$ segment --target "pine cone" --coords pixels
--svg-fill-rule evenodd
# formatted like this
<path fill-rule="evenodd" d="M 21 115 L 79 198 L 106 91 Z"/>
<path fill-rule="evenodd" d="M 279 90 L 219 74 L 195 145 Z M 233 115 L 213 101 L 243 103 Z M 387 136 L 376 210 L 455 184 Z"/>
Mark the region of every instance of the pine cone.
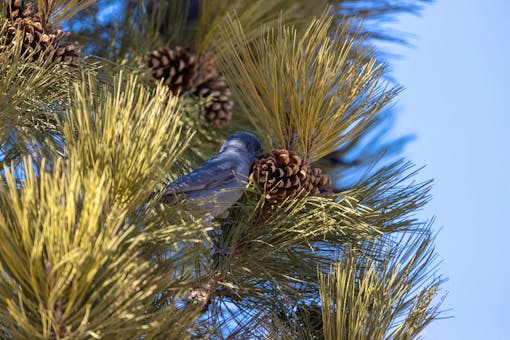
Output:
<path fill-rule="evenodd" d="M 6 46 L 11 44 L 15 37 L 18 31 L 23 31 L 23 44 L 21 48 L 23 53 L 27 52 L 30 53 L 36 50 L 39 51 L 34 55 L 33 60 L 37 59 L 42 52 L 46 49 L 49 41 L 48 35 L 44 33 L 43 26 L 38 17 L 17 17 L 13 23 L 8 24 L 5 35 L 2 39 L 2 45 Z"/>
<path fill-rule="evenodd" d="M 193 80 L 193 87 L 195 90 L 203 85 L 212 81 L 218 77 L 218 68 L 214 60 L 214 56 L 212 52 L 207 52 L 197 58 L 197 72 L 195 77 Z"/>
<path fill-rule="evenodd" d="M 73 63 L 79 60 L 81 51 L 77 46 L 77 42 L 72 43 L 68 43 L 63 45 L 58 46 L 54 51 L 52 57 L 54 62 L 60 62 Z"/>
<path fill-rule="evenodd" d="M 322 170 L 319 168 L 315 168 L 309 167 L 306 180 L 304 185 L 305 189 L 313 195 L 318 195 L 322 193 L 331 191 L 331 182 L 329 176 L 322 175 Z"/>
<path fill-rule="evenodd" d="M 197 87 L 193 94 L 202 97 L 207 97 L 211 96 L 212 100 L 207 103 L 204 108 L 204 118 L 212 127 L 221 128 L 230 122 L 232 115 L 231 110 L 233 107 L 233 102 L 231 98 L 231 92 L 226 83 L 225 79 L 222 77 L 217 77 Z"/>
<path fill-rule="evenodd" d="M 33 15 L 33 4 L 32 0 L 27 1 L 21 0 L 10 0 L 6 5 L 5 12 L 6 18 L 10 19 L 11 21 L 15 21 L 16 19 L 21 18 L 28 17 Z"/>
<path fill-rule="evenodd" d="M 287 199 L 292 199 L 303 193 L 309 193 L 316 195 L 327 190 L 330 184 L 329 178 L 321 174 L 321 170 L 315 167 L 315 169 L 304 163 L 296 152 L 289 150 L 282 149 L 280 150 L 273 150 L 265 155 L 256 162 L 252 168 L 252 176 L 259 189 L 266 194 L 266 200 L 273 204 L 280 203 Z"/>
<path fill-rule="evenodd" d="M 145 69 L 149 72 L 150 79 L 156 83 L 163 79 L 164 84 L 168 86 L 173 93 L 189 91 L 193 86 L 193 81 L 197 72 L 196 57 L 185 50 L 181 47 L 177 47 L 173 50 L 165 47 L 161 47 L 156 50 L 146 53 L 143 57 L 140 64 L 140 68 Z"/>
<path fill-rule="evenodd" d="M 38 15 L 33 11 L 33 1 L 11 0 L 6 10 L 6 14 L 10 20 L 4 35 L 1 39 L 1 45 L 6 46 L 12 43 L 15 37 L 17 32 L 22 31 L 24 35 L 22 53 L 28 52 L 29 53 L 36 51 L 33 56 L 33 60 L 38 59 L 42 53 L 46 57 L 50 58 L 55 62 L 65 62 L 72 63 L 79 59 L 81 51 L 76 47 L 76 43 L 64 43 L 63 40 L 69 36 L 69 33 L 65 33 L 61 30 L 52 26 L 51 24 L 43 25 Z"/>
<path fill-rule="evenodd" d="M 273 150 L 267 153 L 255 163 L 252 169 L 253 177 L 260 190 L 266 194 L 266 200 L 272 203 L 278 203 L 283 202 L 287 198 L 291 199 L 297 197 L 301 192 L 307 176 L 307 166 L 302 161 L 300 157 L 293 151 L 283 149 L 281 150 Z"/>

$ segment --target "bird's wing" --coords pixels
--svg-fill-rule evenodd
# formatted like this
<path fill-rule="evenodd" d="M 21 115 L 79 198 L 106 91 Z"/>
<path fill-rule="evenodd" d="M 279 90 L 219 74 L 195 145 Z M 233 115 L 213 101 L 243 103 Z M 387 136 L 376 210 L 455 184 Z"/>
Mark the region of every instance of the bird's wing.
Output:
<path fill-rule="evenodd" d="M 201 190 L 212 190 L 216 188 L 220 189 L 236 180 L 237 173 L 235 171 L 238 164 L 238 160 L 220 159 L 222 158 L 212 158 L 201 166 L 189 174 L 184 176 L 169 184 L 167 187 L 164 195 L 171 195 L 184 194 Z"/>

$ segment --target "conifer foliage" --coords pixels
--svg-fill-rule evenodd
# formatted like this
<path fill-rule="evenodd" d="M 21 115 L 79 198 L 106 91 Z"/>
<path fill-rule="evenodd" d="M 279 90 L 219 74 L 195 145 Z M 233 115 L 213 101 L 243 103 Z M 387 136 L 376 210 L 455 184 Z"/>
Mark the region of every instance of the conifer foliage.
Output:
<path fill-rule="evenodd" d="M 342 170 L 326 161 L 355 148 L 376 153 L 384 148 L 361 142 L 381 126 L 389 104 L 400 93 L 400 87 L 387 81 L 387 63 L 373 46 L 373 39 L 399 40 L 373 25 L 398 12 L 418 12 L 424 1 L 318 1 L 256 0 L 130 0 L 114 2 L 101 0 L 2 0 L 0 26 L 0 309 L 0 337 L 14 339 L 418 339 L 426 326 L 440 315 L 441 283 L 430 223 L 417 220 L 413 214 L 429 200 L 429 184 L 412 181 L 416 171 L 409 162 L 366 159 L 371 168 L 352 185 L 342 188 L 334 182 Z M 166 184 L 191 171 L 213 154 L 229 134 L 237 130 L 252 131 L 262 141 L 265 152 L 253 163 L 243 196 L 221 216 L 213 218 L 185 200 L 168 203 L 160 199 Z M 342 166 L 356 172 L 356 163 L 342 162 Z"/>
<path fill-rule="evenodd" d="M 5 7 L 5 15 L 9 20 L 8 26 L 2 39 L 2 44 L 7 45 L 12 44 L 16 34 L 23 34 L 22 47 L 22 51 L 35 52 L 33 56 L 35 59 L 41 54 L 52 59 L 55 62 L 75 62 L 79 59 L 81 51 L 77 48 L 75 43 L 71 42 L 64 42 L 71 33 L 65 33 L 46 18 L 42 12 L 36 12 L 33 0 L 9 0 Z"/>

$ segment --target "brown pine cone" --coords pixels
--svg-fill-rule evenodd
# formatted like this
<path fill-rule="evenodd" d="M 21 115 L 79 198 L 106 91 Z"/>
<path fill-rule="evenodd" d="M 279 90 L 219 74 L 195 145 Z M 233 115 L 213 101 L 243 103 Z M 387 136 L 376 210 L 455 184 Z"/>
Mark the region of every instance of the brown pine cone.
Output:
<path fill-rule="evenodd" d="M 46 57 L 50 58 L 55 62 L 65 62 L 72 63 L 79 59 L 81 51 L 76 47 L 76 43 L 66 43 L 62 42 L 69 36 L 69 33 L 65 33 L 61 30 L 52 26 L 49 22 L 45 27 L 39 17 L 34 11 L 32 1 L 15 0 L 11 0 L 6 9 L 6 14 L 10 20 L 3 37 L 0 38 L 0 45 L 6 46 L 11 44 L 18 31 L 22 31 L 24 35 L 22 49 L 22 53 L 28 52 L 29 53 L 35 52 L 33 56 L 33 60 L 38 59 L 42 53 Z"/>
<path fill-rule="evenodd" d="M 72 63 L 78 61 L 80 57 L 81 51 L 77 46 L 77 42 L 73 42 L 75 43 L 68 43 L 64 45 L 57 47 L 53 54 L 53 61 L 59 63 L 57 62 L 61 62 Z"/>
<path fill-rule="evenodd" d="M 230 122 L 232 115 L 231 110 L 234 104 L 231 98 L 231 92 L 226 83 L 225 79 L 222 77 L 217 77 L 197 87 L 193 94 L 202 97 L 212 97 L 212 99 L 205 105 L 203 115 L 205 120 L 213 127 L 220 128 L 226 125 Z"/>
<path fill-rule="evenodd" d="M 193 82 L 197 72 L 196 57 L 181 47 L 170 49 L 166 47 L 161 47 L 144 55 L 140 63 L 140 68 L 148 70 L 149 78 L 157 84 L 163 78 L 163 83 L 170 88 L 173 93 L 189 91 L 193 86 Z"/>
<path fill-rule="evenodd" d="M 43 26 L 39 17 L 18 17 L 13 22 L 9 23 L 5 32 L 5 35 L 2 40 L 2 45 L 6 46 L 12 43 L 18 31 L 23 31 L 23 39 L 22 52 L 27 52 L 32 53 L 35 49 L 40 51 L 34 56 L 34 60 L 38 58 L 40 53 L 44 52 L 48 45 L 50 40 L 48 35 L 44 33 Z"/>
<path fill-rule="evenodd" d="M 218 68 L 214 60 L 214 56 L 212 52 L 207 52 L 197 58 L 197 70 L 195 78 L 193 80 L 193 87 L 195 90 L 199 87 L 203 86 L 204 84 L 212 81 L 218 77 Z"/>
<path fill-rule="evenodd" d="M 280 150 L 272 150 L 256 161 L 252 169 L 252 176 L 260 191 L 264 192 L 266 200 L 273 204 L 280 203 L 287 199 L 292 199 L 304 193 L 309 193 L 313 195 L 317 195 L 329 190 L 330 184 L 329 177 L 321 174 L 321 169 L 311 167 L 303 162 L 297 153 L 290 150 L 282 149 Z"/>
<path fill-rule="evenodd" d="M 283 202 L 287 198 L 291 199 L 297 197 L 302 191 L 307 175 L 308 169 L 307 165 L 303 163 L 300 157 L 293 151 L 283 149 L 281 150 L 273 150 L 267 153 L 255 163 L 252 169 L 253 179 L 261 191 L 265 193 L 266 200 L 271 203 L 278 203 Z"/>
<path fill-rule="evenodd" d="M 309 167 L 306 180 L 304 186 L 308 192 L 309 192 L 313 195 L 318 195 L 322 193 L 331 191 L 331 182 L 329 176 L 325 175 L 322 175 L 322 170 L 319 168 L 315 168 Z"/>
<path fill-rule="evenodd" d="M 6 5 L 5 12 L 6 17 L 12 21 L 14 21 L 18 18 L 22 18 L 34 15 L 33 14 L 33 0 L 26 1 L 22 0 L 9 0 Z"/>

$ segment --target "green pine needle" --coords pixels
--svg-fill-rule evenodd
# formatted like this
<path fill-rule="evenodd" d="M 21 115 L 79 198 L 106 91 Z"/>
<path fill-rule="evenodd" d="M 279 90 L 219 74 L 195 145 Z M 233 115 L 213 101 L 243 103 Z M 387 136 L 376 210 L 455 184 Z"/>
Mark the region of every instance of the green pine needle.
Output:
<path fill-rule="evenodd" d="M 53 24 L 57 24 L 63 21 L 68 20 L 74 16 L 79 12 L 89 7 L 98 1 L 96 0 L 36 0 L 37 8 L 37 12 L 41 17 L 44 23 L 50 22 Z"/>
<path fill-rule="evenodd" d="M 89 176 L 90 171 L 99 174 L 106 173 L 112 182 L 112 194 L 116 201 L 137 205 L 142 204 L 163 180 L 179 157 L 186 149 L 192 135 L 190 130 L 183 130 L 179 109 L 178 98 L 174 96 L 162 85 L 153 90 L 140 85 L 136 76 L 125 76 L 121 73 L 110 90 L 107 86 L 100 87 L 90 75 L 84 81 L 74 84 L 70 107 L 64 115 L 62 128 L 66 142 L 67 154 L 71 164 L 76 164 L 83 177 Z"/>
<path fill-rule="evenodd" d="M 324 15 L 311 22 L 303 35 L 298 35 L 297 29 L 281 25 L 264 33 L 260 37 L 249 43 L 241 23 L 236 19 L 230 19 L 223 31 L 229 42 L 229 53 L 220 62 L 244 114 L 251 119 L 252 124 L 270 147 L 295 149 L 310 163 L 330 153 L 349 140 L 360 134 L 371 120 L 399 91 L 399 87 L 385 88 L 381 79 L 387 68 L 377 61 L 373 51 L 365 45 L 362 37 L 350 35 L 352 28 L 348 22 L 342 23 L 332 36 L 333 17 Z"/>
<path fill-rule="evenodd" d="M 191 312 L 185 314 L 168 310 L 149 312 L 151 302 L 157 294 L 165 290 L 173 290 L 175 298 L 186 293 L 186 279 L 182 280 L 172 273 L 184 263 L 178 260 L 174 262 L 178 267 L 162 267 L 150 259 L 141 256 L 140 251 L 152 237 L 152 232 L 157 226 L 145 220 L 145 230 L 139 231 L 139 227 L 129 223 L 127 205 L 111 204 L 110 194 L 111 182 L 107 175 L 97 176 L 92 172 L 85 179 L 62 161 L 57 161 L 50 173 L 41 169 L 35 170 L 30 159 L 25 159 L 23 186 L 18 185 L 12 169 L 4 168 L 6 184 L 0 190 L 0 236 L 3 240 L 0 245 L 0 332 L 15 338 L 47 339 L 52 338 L 69 338 L 73 339 L 135 337 L 154 332 L 154 328 L 167 327 L 159 333 L 177 333 L 186 334 L 185 330 L 194 319 Z M 175 226 L 164 224 L 169 232 L 174 231 L 173 238 L 185 235 Z M 188 234 L 197 234 L 197 228 L 187 224 Z M 197 243 L 188 237 L 181 237 L 181 243 Z M 182 327 L 168 328 L 171 319 Z"/>
<path fill-rule="evenodd" d="M 57 136 L 61 135 L 55 117 L 70 91 L 69 83 L 77 78 L 76 69 L 64 64 L 56 64 L 41 54 L 35 61 L 33 57 L 41 51 L 36 48 L 30 53 L 22 53 L 23 39 L 23 31 L 18 31 L 11 44 L 2 48 L 0 55 L 0 165 L 8 165 L 12 162 L 20 163 L 23 155 L 32 155 L 34 161 L 39 162 L 42 157 L 52 157 L 61 151 Z M 0 27 L 0 36 L 5 36 L 8 22 L 2 19 Z"/>
<path fill-rule="evenodd" d="M 358 249 L 363 248 L 363 244 L 345 251 L 337 264 L 331 268 L 330 273 L 320 274 L 320 289 L 324 339 L 414 339 L 419 337 L 424 327 L 439 316 L 438 309 L 441 301 L 436 301 L 439 285 L 444 281 L 439 277 L 435 277 L 434 270 L 437 266 L 436 257 L 432 244 L 433 238 L 429 229 L 425 228 L 420 232 L 403 236 L 395 242 L 386 245 L 384 238 L 375 243 L 366 244 L 369 248 L 380 247 L 381 258 L 377 259 L 364 256 Z"/>

